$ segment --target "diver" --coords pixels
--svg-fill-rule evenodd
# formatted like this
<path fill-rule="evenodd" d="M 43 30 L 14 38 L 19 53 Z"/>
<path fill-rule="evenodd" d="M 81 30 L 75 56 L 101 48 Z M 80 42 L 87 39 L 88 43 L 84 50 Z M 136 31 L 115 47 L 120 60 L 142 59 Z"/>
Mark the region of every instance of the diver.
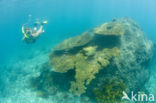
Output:
<path fill-rule="evenodd" d="M 45 23 L 46 25 L 47 21 L 43 21 L 42 23 L 38 22 L 34 23 L 34 25 L 33 29 L 29 28 L 30 27 L 25 28 L 25 24 L 22 25 L 22 33 L 24 34 L 24 38 L 23 36 L 22 40 L 29 44 L 30 43 L 34 43 L 39 36 L 43 33 L 44 33 L 44 31 L 43 27 Z M 39 29 L 38 27 L 39 25 Z"/>

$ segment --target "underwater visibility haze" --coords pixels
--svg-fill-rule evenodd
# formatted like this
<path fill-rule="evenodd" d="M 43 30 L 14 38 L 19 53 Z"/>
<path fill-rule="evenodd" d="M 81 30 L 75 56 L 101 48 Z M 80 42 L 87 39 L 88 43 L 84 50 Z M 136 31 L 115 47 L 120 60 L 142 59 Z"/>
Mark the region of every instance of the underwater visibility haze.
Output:
<path fill-rule="evenodd" d="M 156 43 L 156 12 L 156 0 L 77 0 L 26 0 L 0 0 L 0 65 L 0 103 L 156 103 Z"/>

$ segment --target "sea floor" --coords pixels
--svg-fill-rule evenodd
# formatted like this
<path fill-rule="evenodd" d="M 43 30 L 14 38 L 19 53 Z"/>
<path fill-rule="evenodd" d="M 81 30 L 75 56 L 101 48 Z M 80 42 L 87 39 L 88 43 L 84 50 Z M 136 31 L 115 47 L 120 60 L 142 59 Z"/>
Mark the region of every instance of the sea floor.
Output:
<path fill-rule="evenodd" d="M 40 75 L 40 70 L 37 68 L 39 67 L 44 63 L 48 61 L 49 57 L 49 50 L 42 51 L 40 50 L 35 50 L 37 51 L 33 52 L 33 55 L 29 55 L 25 57 L 24 56 L 22 60 L 22 57 L 18 57 L 17 59 L 13 58 L 7 62 L 6 63 L 3 67 L 0 68 L 1 73 L 0 78 L 0 103 L 90 103 L 88 100 L 88 98 L 81 99 L 70 94 L 69 93 L 67 98 L 64 93 L 58 92 L 54 95 L 48 98 L 42 98 L 37 95 L 36 92 L 31 89 L 29 85 L 30 78 Z M 149 92 L 155 94 L 156 96 L 156 85 L 155 87 L 156 81 L 156 66 L 153 66 L 152 69 L 150 81 L 148 82 L 146 86 Z"/>
<path fill-rule="evenodd" d="M 0 103 L 85 103 L 83 102 L 89 99 L 87 98 L 85 98 L 81 99 L 70 94 L 58 92 L 54 95 L 48 98 L 43 98 L 38 96 L 36 92 L 31 89 L 29 85 L 30 85 L 30 78 L 40 75 L 40 69 L 37 69 L 44 63 L 48 61 L 49 57 L 49 52 L 41 51 L 37 51 L 36 49 L 35 53 L 33 50 L 33 56 L 32 54 L 27 56 L 28 58 L 23 57 L 24 59 L 21 59 L 22 57 L 18 56 L 18 59 L 14 58 L 11 59 L 13 60 L 9 60 L 4 66 L 0 68 L 1 73 L 0 78 Z M 68 97 L 66 96 L 67 94 L 68 96 Z M 89 101 L 87 102 L 89 103 Z"/>

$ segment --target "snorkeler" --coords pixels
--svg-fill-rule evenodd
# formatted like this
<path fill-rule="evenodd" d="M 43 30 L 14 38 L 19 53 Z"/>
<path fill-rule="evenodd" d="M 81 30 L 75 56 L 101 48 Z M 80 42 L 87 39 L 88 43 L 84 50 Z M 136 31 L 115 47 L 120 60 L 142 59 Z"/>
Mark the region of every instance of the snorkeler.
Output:
<path fill-rule="evenodd" d="M 39 36 L 43 33 L 44 33 L 43 25 L 47 23 L 47 21 L 43 21 L 41 24 L 38 22 L 35 23 L 33 29 L 29 28 L 28 26 L 26 29 L 24 23 L 22 26 L 22 32 L 24 35 L 25 36 L 21 39 L 27 43 L 34 43 Z M 39 30 L 37 27 L 39 26 L 39 25 L 40 24 Z"/>

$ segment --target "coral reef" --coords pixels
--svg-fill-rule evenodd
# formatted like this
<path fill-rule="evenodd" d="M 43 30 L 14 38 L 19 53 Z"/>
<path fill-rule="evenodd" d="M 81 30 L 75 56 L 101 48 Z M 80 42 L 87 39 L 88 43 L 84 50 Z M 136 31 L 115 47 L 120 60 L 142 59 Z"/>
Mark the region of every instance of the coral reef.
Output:
<path fill-rule="evenodd" d="M 49 66 L 47 71 L 41 72 L 41 75 L 31 83 L 37 88 L 41 88 L 42 86 L 41 92 L 37 93 L 45 98 L 47 95 L 44 91 L 48 92 L 48 95 L 53 94 L 53 90 L 58 89 L 57 90 L 69 91 L 74 94 L 80 96 L 88 96 L 89 100 L 93 99 L 98 101 L 100 103 L 121 103 L 120 100 L 122 96 L 121 92 L 124 90 L 126 93 L 130 93 L 132 90 L 136 92 L 143 88 L 149 79 L 150 71 L 150 64 L 152 59 L 153 53 L 153 42 L 145 37 L 143 32 L 135 21 L 129 18 L 123 18 L 119 19 L 115 19 L 111 22 L 105 23 L 98 27 L 90 31 L 85 32 L 78 36 L 70 38 L 57 45 L 52 51 L 49 56 L 49 60 L 51 67 Z M 54 87 L 52 86 L 57 85 Z"/>
<path fill-rule="evenodd" d="M 72 54 L 69 50 L 69 52 L 56 53 L 58 52 L 58 48 L 56 52 L 55 51 L 51 53 L 50 58 L 50 62 L 53 66 L 53 70 L 56 72 L 64 73 L 68 71 L 69 70 L 75 69 L 75 81 L 71 81 L 71 86 L 69 91 L 74 93 L 75 94 L 79 96 L 84 93 L 86 92 L 86 86 L 90 84 L 90 83 L 95 77 L 95 73 L 96 75 L 99 71 L 101 69 L 108 66 L 110 62 L 110 60 L 114 57 L 115 57 L 119 56 L 120 52 L 120 50 L 116 47 L 110 49 L 108 48 L 103 48 L 103 50 L 98 50 L 98 44 L 97 46 L 93 46 L 89 45 L 91 46 L 82 46 L 76 53 Z M 71 40 L 73 39 L 69 39 L 69 41 Z M 66 41 L 68 41 L 67 39 Z M 61 45 L 60 47 L 62 47 Z"/>
<path fill-rule="evenodd" d="M 114 71 L 116 71 L 115 75 L 119 75 L 119 77 L 125 77 L 125 73 L 119 73 L 122 72 L 127 72 L 127 73 L 134 68 L 136 70 L 143 70 L 143 74 L 147 73 L 148 76 L 148 71 L 143 69 L 146 67 L 141 67 L 142 63 L 147 62 L 151 59 L 152 49 L 152 42 L 144 37 L 143 33 L 140 29 L 138 25 L 131 19 L 127 18 L 121 18 L 123 19 L 118 19 L 111 22 L 105 23 L 97 28 L 93 29 L 93 32 L 86 32 L 76 37 L 70 38 L 64 41 L 54 48 L 50 55 L 50 63 L 53 67 L 53 71 L 61 73 L 69 72 L 67 71 L 71 70 L 75 71 L 75 81 L 71 81 L 70 92 L 80 96 L 82 94 L 86 92 L 87 87 L 90 83 L 90 82 L 96 78 L 96 76 L 95 75 L 99 73 L 101 69 L 107 69 L 105 70 L 106 72 L 109 67 L 108 66 L 110 63 L 112 67 L 111 66 L 110 70 L 113 68 L 117 69 Z M 127 81 L 131 77 L 133 73 L 131 73 L 126 77 Z M 103 78 L 106 78 L 108 76 L 103 75 Z M 139 73 L 137 75 L 140 77 Z M 133 65 L 135 66 L 130 66 Z"/>

